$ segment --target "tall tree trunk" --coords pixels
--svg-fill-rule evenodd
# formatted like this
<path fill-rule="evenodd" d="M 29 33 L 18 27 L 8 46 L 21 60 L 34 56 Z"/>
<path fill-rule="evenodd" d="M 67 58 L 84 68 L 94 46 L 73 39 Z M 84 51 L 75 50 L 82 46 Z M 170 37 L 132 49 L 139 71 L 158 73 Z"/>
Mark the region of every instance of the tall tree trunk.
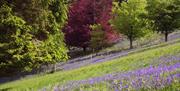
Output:
<path fill-rule="evenodd" d="M 130 49 L 133 49 L 133 39 L 131 38 L 129 38 L 130 42 Z"/>
<path fill-rule="evenodd" d="M 165 32 L 165 42 L 169 41 L 168 40 L 168 32 Z"/>

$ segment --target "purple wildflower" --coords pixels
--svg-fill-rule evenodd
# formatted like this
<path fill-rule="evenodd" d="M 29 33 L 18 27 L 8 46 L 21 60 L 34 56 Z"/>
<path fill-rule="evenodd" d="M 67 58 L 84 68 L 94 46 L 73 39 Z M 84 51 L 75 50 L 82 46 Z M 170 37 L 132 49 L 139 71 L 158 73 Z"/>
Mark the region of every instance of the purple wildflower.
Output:
<path fill-rule="evenodd" d="M 176 64 L 172 64 L 168 66 L 169 65 L 162 64 L 156 67 L 151 65 L 149 67 L 133 71 L 131 71 L 123 73 L 116 73 L 108 74 L 104 76 L 87 79 L 88 80 L 73 81 L 65 85 L 66 88 L 75 88 L 79 87 L 83 85 L 92 85 L 98 83 L 106 82 L 111 84 L 110 87 L 111 87 L 116 91 L 127 89 L 130 87 L 135 90 L 138 90 L 142 88 L 161 88 L 167 85 L 169 85 L 176 79 L 180 78 L 180 73 L 172 75 L 170 74 L 175 72 L 177 71 L 175 70 L 180 68 L 180 64 L 178 61 Z M 164 76 L 165 73 L 166 75 L 167 73 L 168 77 Z"/>

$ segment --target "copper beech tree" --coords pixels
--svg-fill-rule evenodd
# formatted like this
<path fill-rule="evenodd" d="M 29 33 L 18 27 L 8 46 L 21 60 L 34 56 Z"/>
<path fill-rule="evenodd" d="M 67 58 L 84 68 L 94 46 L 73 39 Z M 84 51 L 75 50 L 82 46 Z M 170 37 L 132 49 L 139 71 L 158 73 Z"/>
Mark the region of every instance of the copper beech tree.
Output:
<path fill-rule="evenodd" d="M 112 32 L 112 29 L 109 23 L 109 21 L 111 18 L 112 0 L 76 0 L 78 1 L 74 1 L 70 6 L 69 14 L 68 18 L 68 22 L 66 26 L 64 28 L 65 38 L 67 45 L 71 46 L 80 47 L 84 49 L 85 52 L 86 50 L 86 49 L 90 44 L 91 37 L 91 33 L 92 29 L 91 30 L 90 26 L 96 24 L 100 24 L 102 27 L 102 31 L 106 33 L 105 36 L 106 36 L 105 39 L 109 39 L 107 38 L 110 37 L 116 39 L 117 36 Z M 112 36 L 114 37 L 111 37 Z"/>

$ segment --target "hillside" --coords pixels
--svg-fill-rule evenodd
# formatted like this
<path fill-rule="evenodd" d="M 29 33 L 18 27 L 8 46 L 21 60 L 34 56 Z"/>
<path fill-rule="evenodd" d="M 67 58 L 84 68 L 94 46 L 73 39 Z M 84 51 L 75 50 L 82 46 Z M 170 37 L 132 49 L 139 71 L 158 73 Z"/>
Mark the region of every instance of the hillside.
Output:
<path fill-rule="evenodd" d="M 160 47 L 147 47 L 146 50 L 137 52 L 136 53 L 128 54 L 128 55 L 105 62 L 94 64 L 87 66 L 71 70 L 65 71 L 55 72 L 57 73 L 51 74 L 34 76 L 29 78 L 22 79 L 17 81 L 11 82 L 5 84 L 1 84 L 0 86 L 1 90 L 14 91 L 18 91 L 44 89 L 54 89 L 54 87 L 59 87 L 57 88 L 62 89 L 62 86 L 66 87 L 67 86 L 71 86 L 67 88 L 73 87 L 71 88 L 77 87 L 77 90 L 82 84 L 81 88 L 86 89 L 87 87 L 88 91 L 93 91 L 90 89 L 110 89 L 104 87 L 107 79 L 107 81 L 112 79 L 112 77 L 108 78 L 107 78 L 109 74 L 113 74 L 113 77 L 115 74 L 115 78 L 119 76 L 119 74 L 125 74 L 123 73 L 133 72 L 139 69 L 148 69 L 149 67 L 158 68 L 159 66 L 166 67 L 166 66 L 170 67 L 175 65 L 175 67 L 172 71 L 168 72 L 167 76 L 171 74 L 171 75 L 175 74 L 179 74 L 180 50 L 180 42 L 176 40 L 176 43 L 170 44 L 163 44 L 157 45 Z M 179 84 L 174 83 L 176 88 L 173 87 L 174 89 L 178 89 Z M 93 80 L 98 78 L 103 78 L 99 81 L 100 80 Z M 70 89 L 66 91 L 72 91 L 72 89 Z M 93 85 L 93 84 L 97 84 L 98 85 Z M 105 91 L 107 90 L 103 90 L 101 91 Z M 178 80 L 174 81 L 177 82 Z"/>
<path fill-rule="evenodd" d="M 180 91 L 180 0 L 0 0 L 0 91 Z"/>

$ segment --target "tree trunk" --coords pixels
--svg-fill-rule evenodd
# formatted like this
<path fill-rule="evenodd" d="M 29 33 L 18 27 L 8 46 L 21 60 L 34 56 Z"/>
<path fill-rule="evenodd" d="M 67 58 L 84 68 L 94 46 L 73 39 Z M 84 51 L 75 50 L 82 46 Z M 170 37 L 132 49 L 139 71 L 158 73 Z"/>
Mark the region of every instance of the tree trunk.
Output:
<path fill-rule="evenodd" d="M 53 66 L 51 71 L 49 72 L 52 73 L 56 72 L 56 64 L 52 64 L 52 66 Z"/>
<path fill-rule="evenodd" d="M 83 51 L 86 52 L 86 47 L 83 47 Z"/>
<path fill-rule="evenodd" d="M 53 67 L 53 71 L 56 72 L 56 64 L 54 64 Z"/>
<path fill-rule="evenodd" d="M 165 32 L 165 42 L 169 41 L 168 40 L 168 32 Z"/>
<path fill-rule="evenodd" d="M 130 49 L 133 49 L 133 39 L 131 38 L 129 38 L 130 42 Z"/>

